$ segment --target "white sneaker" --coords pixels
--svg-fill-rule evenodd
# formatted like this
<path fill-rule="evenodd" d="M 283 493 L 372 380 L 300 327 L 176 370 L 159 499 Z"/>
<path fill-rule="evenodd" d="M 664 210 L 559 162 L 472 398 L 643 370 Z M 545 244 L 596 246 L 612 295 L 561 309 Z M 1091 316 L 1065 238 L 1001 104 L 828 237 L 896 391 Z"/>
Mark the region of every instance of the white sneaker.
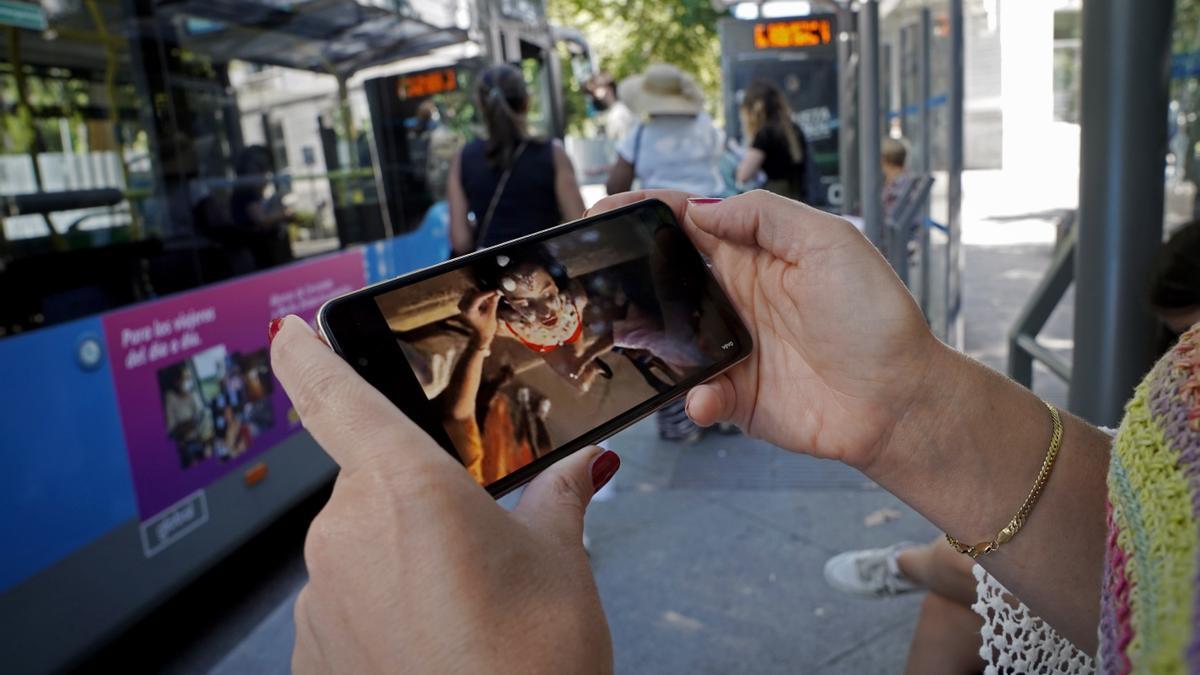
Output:
<path fill-rule="evenodd" d="M 896 558 L 901 551 L 916 546 L 907 541 L 884 548 L 844 552 L 835 556 L 827 561 L 824 568 L 824 576 L 830 586 L 840 591 L 857 595 L 876 598 L 890 597 L 922 589 L 917 584 L 903 575 L 898 566 Z"/>

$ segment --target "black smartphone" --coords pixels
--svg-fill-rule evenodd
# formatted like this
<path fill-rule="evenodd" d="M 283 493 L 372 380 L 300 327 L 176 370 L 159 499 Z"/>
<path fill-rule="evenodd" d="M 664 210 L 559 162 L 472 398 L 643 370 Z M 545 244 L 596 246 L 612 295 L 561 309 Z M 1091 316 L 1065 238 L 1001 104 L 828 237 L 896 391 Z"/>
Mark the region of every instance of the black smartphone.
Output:
<path fill-rule="evenodd" d="M 612 435 L 751 354 L 752 337 L 667 204 L 646 200 L 489 248 L 330 300 L 318 312 L 318 328 L 336 352 L 460 461 L 480 484 L 497 497 L 519 486 L 562 457 Z"/>

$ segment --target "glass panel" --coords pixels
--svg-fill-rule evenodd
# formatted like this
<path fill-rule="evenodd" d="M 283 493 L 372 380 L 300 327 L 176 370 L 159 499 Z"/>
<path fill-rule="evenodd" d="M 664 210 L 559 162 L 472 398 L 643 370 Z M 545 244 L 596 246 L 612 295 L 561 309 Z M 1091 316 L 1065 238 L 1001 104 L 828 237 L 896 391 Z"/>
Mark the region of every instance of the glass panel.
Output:
<path fill-rule="evenodd" d="M 0 336 L 85 316 L 412 229 L 423 214 L 392 222 L 379 195 L 380 179 L 362 70 L 382 64 L 401 72 L 406 57 L 467 39 L 451 3 L 432 3 L 420 12 L 394 1 L 181 0 L 177 2 L 102 3 L 91 0 L 70 0 L 52 5 L 45 30 L 0 25 L 0 292 Z M 471 106 L 452 92 L 440 96 L 435 116 L 465 132 Z"/>
<path fill-rule="evenodd" d="M 1054 13 L 1054 60 L 1053 64 L 1054 92 L 1054 120 L 1063 122 L 1079 123 L 1079 102 L 1082 59 L 1081 44 L 1081 14 L 1079 10 L 1061 10 Z"/>
<path fill-rule="evenodd" d="M 1168 142 L 1166 198 L 1166 226 L 1167 234 L 1195 218 L 1197 211 L 1197 177 L 1200 172 L 1200 0 L 1182 0 L 1177 2 L 1172 51 L 1170 101 L 1168 121 Z"/>

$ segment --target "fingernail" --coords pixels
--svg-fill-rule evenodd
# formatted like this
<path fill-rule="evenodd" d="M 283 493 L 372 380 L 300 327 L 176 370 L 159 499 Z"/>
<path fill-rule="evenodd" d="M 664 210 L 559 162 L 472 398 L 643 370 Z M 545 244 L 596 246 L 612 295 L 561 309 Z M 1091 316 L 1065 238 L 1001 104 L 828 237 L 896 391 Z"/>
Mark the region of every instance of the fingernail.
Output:
<path fill-rule="evenodd" d="M 594 492 L 598 491 L 608 483 L 620 467 L 620 457 L 614 452 L 607 450 L 593 460 L 591 470 Z"/>
<path fill-rule="evenodd" d="M 703 205 L 714 204 L 722 202 L 723 198 L 699 197 L 694 197 L 687 200 L 690 205 Z"/>
<path fill-rule="evenodd" d="M 282 326 L 283 318 L 275 318 L 270 321 L 268 327 L 268 342 L 271 343 Z"/>

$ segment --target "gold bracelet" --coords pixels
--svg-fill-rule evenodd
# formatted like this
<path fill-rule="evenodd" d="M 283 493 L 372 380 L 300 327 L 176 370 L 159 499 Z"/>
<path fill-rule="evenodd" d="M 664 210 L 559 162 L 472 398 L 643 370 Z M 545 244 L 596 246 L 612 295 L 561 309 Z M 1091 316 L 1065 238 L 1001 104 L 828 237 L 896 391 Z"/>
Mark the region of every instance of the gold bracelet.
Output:
<path fill-rule="evenodd" d="M 1013 538 L 1022 527 L 1043 490 L 1061 447 L 1063 435 L 1063 424 L 1059 413 L 1055 407 L 1047 402 L 1043 401 L 1049 410 L 1053 424 L 1053 431 L 1048 451 L 1033 486 L 1021 507 L 1006 526 L 992 539 L 972 546 L 967 545 L 946 533 L 946 539 L 954 550 L 976 559 L 993 552 Z"/>

